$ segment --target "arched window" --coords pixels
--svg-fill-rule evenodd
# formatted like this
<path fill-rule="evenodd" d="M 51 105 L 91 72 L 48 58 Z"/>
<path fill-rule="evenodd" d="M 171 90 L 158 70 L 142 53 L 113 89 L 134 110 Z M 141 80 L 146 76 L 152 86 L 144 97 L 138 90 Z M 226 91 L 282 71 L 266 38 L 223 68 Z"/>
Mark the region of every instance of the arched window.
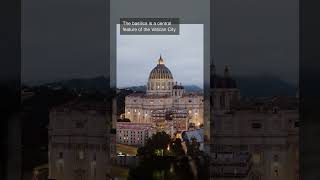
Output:
<path fill-rule="evenodd" d="M 221 95 L 220 98 L 220 104 L 221 108 L 224 108 L 225 106 L 225 95 Z"/>
<path fill-rule="evenodd" d="M 63 159 L 63 152 L 59 152 L 59 159 Z"/>
<path fill-rule="evenodd" d="M 59 152 L 59 157 L 56 163 L 56 167 L 58 172 L 61 173 L 63 172 L 64 166 L 63 153 L 61 152 Z"/>
<path fill-rule="evenodd" d="M 94 153 L 92 162 L 91 163 L 91 176 L 96 177 L 96 153 Z"/>
<path fill-rule="evenodd" d="M 275 167 L 274 170 L 274 176 L 279 176 L 279 171 L 277 167 Z"/>

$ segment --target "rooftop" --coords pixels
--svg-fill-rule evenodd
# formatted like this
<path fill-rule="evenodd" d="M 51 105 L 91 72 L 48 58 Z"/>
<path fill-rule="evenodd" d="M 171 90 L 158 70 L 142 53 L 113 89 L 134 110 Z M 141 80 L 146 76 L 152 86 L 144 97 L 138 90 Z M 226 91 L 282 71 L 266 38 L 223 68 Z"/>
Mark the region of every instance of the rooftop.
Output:
<path fill-rule="evenodd" d="M 148 123 L 139 123 L 123 122 L 117 122 L 117 129 L 121 130 L 119 129 L 134 130 L 147 130 L 151 128 L 152 126 L 152 124 Z"/>
<path fill-rule="evenodd" d="M 107 111 L 111 109 L 111 104 L 104 102 L 106 101 L 101 100 L 101 101 L 85 99 L 77 98 L 64 104 L 53 108 L 53 110 L 58 111 L 64 111 L 62 112 L 69 111 L 94 111 L 105 114 Z"/>
<path fill-rule="evenodd" d="M 294 97 L 286 96 L 276 96 L 272 97 L 268 97 L 252 98 L 242 98 L 237 109 L 242 110 L 240 109 L 245 109 L 268 110 L 273 110 L 273 108 L 278 108 L 281 110 L 294 110 L 298 109 L 298 98 Z"/>

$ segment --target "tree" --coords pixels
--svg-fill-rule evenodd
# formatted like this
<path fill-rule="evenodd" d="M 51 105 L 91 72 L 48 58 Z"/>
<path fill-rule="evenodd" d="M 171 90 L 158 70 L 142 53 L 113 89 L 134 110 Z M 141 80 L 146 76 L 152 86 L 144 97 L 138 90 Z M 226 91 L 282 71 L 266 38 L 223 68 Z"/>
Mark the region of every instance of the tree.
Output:
<path fill-rule="evenodd" d="M 169 135 L 164 132 L 158 132 L 155 134 L 153 134 L 151 138 L 147 139 L 145 146 L 138 149 L 138 155 L 149 156 L 156 156 L 163 155 L 167 148 L 169 144 L 171 139 Z"/>
<path fill-rule="evenodd" d="M 188 156 L 182 156 L 185 155 L 182 146 L 181 139 L 177 138 L 172 140 L 170 136 L 164 132 L 158 132 L 148 139 L 144 147 L 140 147 L 138 150 L 138 156 L 143 156 L 139 162 L 138 166 L 130 169 L 128 179 L 130 180 L 151 179 L 160 180 L 165 179 L 186 180 L 190 180 L 194 177 L 190 168 Z M 161 156 L 163 155 L 167 157 L 159 157 L 159 155 Z M 168 146 L 170 147 L 170 150 L 167 150 Z M 175 156 L 170 156 L 171 153 Z M 179 157 L 179 155 L 183 155 Z"/>
<path fill-rule="evenodd" d="M 190 156 L 195 156 L 199 155 L 200 151 L 200 144 L 195 137 L 192 137 L 190 141 L 190 142 L 185 143 L 187 144 L 187 151 Z"/>
<path fill-rule="evenodd" d="M 185 155 L 183 148 L 181 143 L 182 143 L 180 138 L 176 138 L 175 140 L 170 143 L 170 149 L 174 154 L 176 156 L 181 156 Z"/>

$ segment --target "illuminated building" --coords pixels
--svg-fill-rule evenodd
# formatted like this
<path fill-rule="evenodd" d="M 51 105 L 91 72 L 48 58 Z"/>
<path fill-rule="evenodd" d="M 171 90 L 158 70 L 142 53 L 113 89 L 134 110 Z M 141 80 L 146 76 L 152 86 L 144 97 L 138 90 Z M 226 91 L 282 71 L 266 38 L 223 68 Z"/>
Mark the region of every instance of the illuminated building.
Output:
<path fill-rule="evenodd" d="M 158 63 L 150 72 L 146 88 L 146 93 L 134 93 L 125 97 L 125 117 L 129 119 L 134 123 L 147 123 L 156 124 L 156 122 L 162 121 L 170 124 L 175 124 L 174 128 L 178 131 L 187 129 L 186 124 L 193 124 L 197 127 L 203 124 L 203 95 L 198 93 L 189 93 L 185 92 L 185 88 L 180 84 L 175 81 L 171 72 L 165 65 L 164 59 L 160 56 Z"/>

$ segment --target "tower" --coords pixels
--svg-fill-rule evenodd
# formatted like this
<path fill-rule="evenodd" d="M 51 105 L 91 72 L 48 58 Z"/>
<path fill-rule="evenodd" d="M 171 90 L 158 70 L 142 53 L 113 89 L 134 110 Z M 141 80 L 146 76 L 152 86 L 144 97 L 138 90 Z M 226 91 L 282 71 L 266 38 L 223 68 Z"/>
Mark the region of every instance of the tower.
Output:
<path fill-rule="evenodd" d="M 184 88 L 180 82 L 180 85 L 178 85 L 177 81 L 173 87 L 172 92 L 172 96 L 175 98 L 179 98 L 183 96 L 181 95 L 183 95 L 185 91 Z"/>
<path fill-rule="evenodd" d="M 238 102 L 240 98 L 240 92 L 237 86 L 236 82 L 231 76 L 230 68 L 227 66 L 225 67 L 223 76 L 220 76 L 216 74 L 215 65 L 211 65 L 211 69 L 210 86 L 211 95 L 210 102 L 212 106 L 214 111 L 223 111 L 223 112 L 231 110 L 234 103 Z"/>

